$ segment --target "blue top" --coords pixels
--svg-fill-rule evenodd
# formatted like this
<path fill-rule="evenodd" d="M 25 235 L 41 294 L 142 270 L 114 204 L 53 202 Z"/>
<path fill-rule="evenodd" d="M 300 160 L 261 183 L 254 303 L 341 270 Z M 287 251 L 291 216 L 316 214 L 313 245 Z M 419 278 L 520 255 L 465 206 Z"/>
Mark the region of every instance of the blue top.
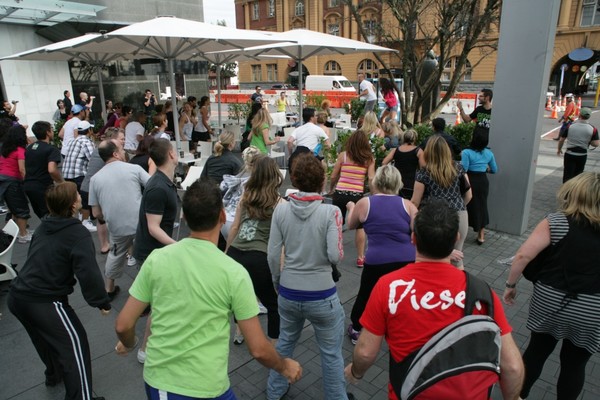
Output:
<path fill-rule="evenodd" d="M 462 157 L 461 161 L 462 165 L 467 172 L 486 172 L 489 165 L 489 173 L 497 173 L 497 166 L 494 155 L 489 148 L 485 148 L 480 152 L 475 151 L 471 149 L 466 149 L 462 151 Z"/>
<path fill-rule="evenodd" d="M 364 229 L 369 241 L 369 245 L 367 249 L 365 260 L 369 265 L 376 265 L 397 262 L 414 262 L 416 253 L 415 247 L 411 242 L 411 219 L 409 214 L 406 209 L 402 198 L 396 195 L 382 195 L 368 196 L 369 206 L 368 214 L 363 224 Z"/>

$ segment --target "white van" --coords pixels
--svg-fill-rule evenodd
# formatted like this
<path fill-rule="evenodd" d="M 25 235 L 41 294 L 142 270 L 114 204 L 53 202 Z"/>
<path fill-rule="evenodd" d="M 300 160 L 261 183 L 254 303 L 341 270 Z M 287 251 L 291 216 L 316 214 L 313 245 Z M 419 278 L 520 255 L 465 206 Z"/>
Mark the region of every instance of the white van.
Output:
<path fill-rule="evenodd" d="M 352 92 L 356 93 L 356 90 L 349 80 L 345 76 L 337 75 L 307 75 L 305 83 L 305 90 L 326 91 L 337 91 Z"/>

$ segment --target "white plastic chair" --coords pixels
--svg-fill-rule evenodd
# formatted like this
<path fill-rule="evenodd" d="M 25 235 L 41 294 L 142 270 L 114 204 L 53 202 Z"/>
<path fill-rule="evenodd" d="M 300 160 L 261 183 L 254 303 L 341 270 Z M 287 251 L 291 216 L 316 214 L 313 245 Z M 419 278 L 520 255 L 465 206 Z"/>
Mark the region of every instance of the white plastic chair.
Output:
<path fill-rule="evenodd" d="M 12 256 L 14 245 L 17 239 L 19 228 L 13 220 L 9 220 L 3 229 L 4 232 L 13 236 L 12 242 L 10 244 L 0 255 L 0 264 L 6 268 L 5 272 L 0 274 L 0 281 L 10 280 L 14 279 L 17 275 L 15 271 L 12 267 Z"/>
<path fill-rule="evenodd" d="M 190 166 L 186 176 L 184 180 L 181 184 L 181 189 L 185 190 L 197 180 L 200 178 L 203 168 L 202 166 Z"/>
<path fill-rule="evenodd" d="M 345 128 L 350 128 L 351 126 L 351 115 L 349 114 L 341 114 L 339 120 L 339 121 L 336 125 L 336 127 Z"/>

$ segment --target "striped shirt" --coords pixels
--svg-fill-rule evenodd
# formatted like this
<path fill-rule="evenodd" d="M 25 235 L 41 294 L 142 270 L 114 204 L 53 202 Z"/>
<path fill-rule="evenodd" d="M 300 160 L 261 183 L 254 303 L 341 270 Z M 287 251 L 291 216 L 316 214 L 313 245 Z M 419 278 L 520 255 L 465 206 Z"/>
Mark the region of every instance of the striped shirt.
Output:
<path fill-rule="evenodd" d="M 367 173 L 367 167 L 347 162 L 346 155 L 344 153 L 344 161 L 341 167 L 340 177 L 336 186 L 336 191 L 344 191 L 362 193 L 364 192 L 365 177 Z"/>
<path fill-rule="evenodd" d="M 592 353 L 600 352 L 600 293 L 590 294 L 577 293 L 575 296 L 569 295 L 564 291 L 538 281 L 534 286 L 527 323 L 527 328 L 535 332 L 549 334 L 558 340 L 567 339 L 577 346 L 583 348 Z M 552 213 L 546 217 L 550 226 L 551 244 L 555 244 L 565 237 L 569 231 L 569 223 L 565 215 L 561 213 Z"/>

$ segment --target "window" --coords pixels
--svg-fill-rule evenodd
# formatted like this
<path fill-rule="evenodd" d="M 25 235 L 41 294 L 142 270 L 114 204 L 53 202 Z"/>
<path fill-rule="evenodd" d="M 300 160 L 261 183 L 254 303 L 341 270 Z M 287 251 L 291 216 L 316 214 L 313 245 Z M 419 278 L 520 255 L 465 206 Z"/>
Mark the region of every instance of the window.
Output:
<path fill-rule="evenodd" d="M 342 75 L 341 70 L 341 66 L 335 61 L 329 61 L 325 64 L 324 73 L 326 75 Z"/>
<path fill-rule="evenodd" d="M 600 25 L 600 13 L 598 5 L 597 0 L 583 0 L 580 26 L 585 26 Z"/>
<path fill-rule="evenodd" d="M 274 17 L 275 15 L 275 0 L 269 0 L 269 17 Z"/>
<path fill-rule="evenodd" d="M 328 25 L 328 33 L 335 36 L 340 36 L 340 30 L 339 23 L 333 23 Z"/>
<path fill-rule="evenodd" d="M 255 82 L 262 81 L 262 72 L 261 65 L 253 65 L 251 66 L 252 70 L 252 81 Z"/>
<path fill-rule="evenodd" d="M 297 0 L 295 6 L 295 16 L 304 16 L 305 12 L 304 5 L 304 1 L 302 0 Z"/>
<path fill-rule="evenodd" d="M 374 42 L 377 40 L 378 32 L 378 24 L 376 20 L 366 20 L 363 22 L 363 26 L 366 34 L 365 40 L 366 39 L 368 43 Z"/>
<path fill-rule="evenodd" d="M 277 66 L 277 64 L 268 64 L 266 65 L 267 69 L 267 81 L 274 82 L 278 81 Z"/>
<path fill-rule="evenodd" d="M 457 58 L 453 57 L 446 62 L 444 66 L 444 69 L 442 73 L 441 80 L 446 82 L 450 81 L 453 74 L 456 68 Z M 472 67 L 469 61 L 467 59 L 464 66 L 465 70 L 464 77 L 460 80 L 465 81 L 471 81 L 471 77 Z"/>
<path fill-rule="evenodd" d="M 253 20 L 258 20 L 260 15 L 259 2 L 257 1 L 252 3 L 253 11 Z"/>
<path fill-rule="evenodd" d="M 331 8 L 340 6 L 339 5 L 339 0 L 329 0 L 329 7 Z"/>
<path fill-rule="evenodd" d="M 358 66 L 357 73 L 357 74 L 361 73 L 365 74 L 366 79 L 367 78 L 376 78 L 378 75 L 378 69 L 377 65 L 373 60 L 369 59 L 365 59 L 360 62 Z"/>
<path fill-rule="evenodd" d="M 456 19 L 454 28 L 455 30 L 455 35 L 458 37 L 463 37 L 466 35 L 469 22 L 468 18 L 466 16 L 464 17 L 460 17 Z"/>

